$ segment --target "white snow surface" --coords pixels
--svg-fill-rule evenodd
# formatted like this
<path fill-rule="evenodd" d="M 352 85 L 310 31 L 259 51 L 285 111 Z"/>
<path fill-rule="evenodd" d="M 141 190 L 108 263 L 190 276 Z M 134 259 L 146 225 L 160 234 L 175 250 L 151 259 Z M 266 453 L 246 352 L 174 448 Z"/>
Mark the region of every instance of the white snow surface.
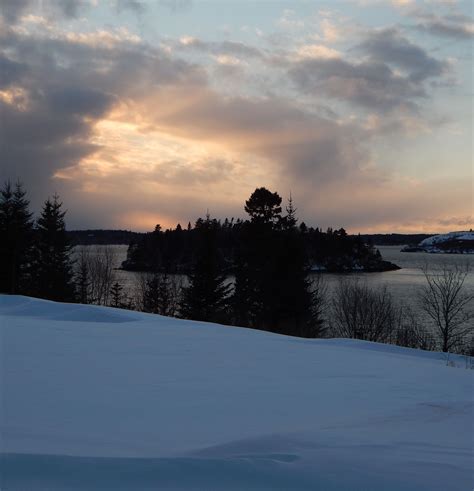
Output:
<path fill-rule="evenodd" d="M 459 367 L 446 366 L 445 355 L 353 340 L 305 340 L 258 331 L 175 319 L 103 307 L 63 304 L 16 296 L 0 296 L 0 450 L 0 489 L 5 490 L 219 490 L 458 491 L 473 489 L 473 370 L 466 369 L 462 358 L 451 358 Z"/>
<path fill-rule="evenodd" d="M 436 235 L 425 239 L 419 243 L 419 247 L 429 246 L 433 246 L 436 244 L 442 243 L 453 239 L 469 241 L 474 241 L 474 232 L 462 231 L 452 232 L 449 233 Z"/>

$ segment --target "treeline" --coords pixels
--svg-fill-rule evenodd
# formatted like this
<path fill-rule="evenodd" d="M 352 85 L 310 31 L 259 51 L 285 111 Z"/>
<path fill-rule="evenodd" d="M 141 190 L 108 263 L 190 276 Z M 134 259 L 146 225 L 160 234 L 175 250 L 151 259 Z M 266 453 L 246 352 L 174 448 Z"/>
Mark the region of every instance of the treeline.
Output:
<path fill-rule="evenodd" d="M 137 242 L 145 234 L 126 230 L 108 230 L 96 229 L 94 230 L 77 230 L 67 231 L 67 236 L 73 245 L 127 245 L 133 242 Z"/>
<path fill-rule="evenodd" d="M 247 241 L 254 238 L 252 234 L 256 231 L 254 212 L 246 205 L 246 209 L 250 216 L 249 220 L 227 218 L 223 221 L 209 218 L 199 218 L 193 226 L 190 222 L 184 229 L 179 223 L 175 229 L 164 229 L 158 224 L 154 231 L 145 234 L 129 245 L 127 260 L 123 262 L 122 267 L 127 270 L 136 271 L 187 273 L 191 271 L 196 261 L 203 228 L 211 228 L 215 244 L 217 259 L 221 268 L 228 274 L 234 274 L 238 268 L 240 257 Z M 378 250 L 358 236 L 348 235 L 343 228 L 335 229 L 329 228 L 325 231 L 319 228 L 308 227 L 304 222 L 298 223 L 291 197 L 286 212 L 291 214 L 291 218 L 280 211 L 273 210 L 275 214 L 271 217 L 259 218 L 258 223 L 272 224 L 272 230 L 276 238 L 283 237 L 287 231 L 288 219 L 292 220 L 291 228 L 295 237 L 297 236 L 305 258 L 305 267 L 314 271 L 340 272 L 363 271 L 383 271 L 399 269 L 396 265 L 383 260 Z M 274 194 L 281 210 L 281 198 L 277 193 L 272 193 L 264 188 L 259 188 L 253 194 L 251 203 L 257 202 L 256 206 L 266 207 L 270 210 L 272 205 L 264 202 Z M 282 268 L 282 264 L 278 264 L 274 268 Z"/>
<path fill-rule="evenodd" d="M 39 217 L 35 222 L 29 209 L 29 202 L 26 198 L 26 193 L 19 182 L 13 187 L 9 182 L 0 190 L 0 293 L 22 294 L 60 301 L 74 301 L 76 297 L 74 279 L 73 262 L 71 258 L 72 247 L 66 235 L 65 224 L 65 213 L 57 195 L 45 201 Z"/>
<path fill-rule="evenodd" d="M 8 182 L 0 192 L 0 292 L 29 295 L 52 300 L 112 306 L 177 317 L 246 327 L 306 338 L 327 337 L 344 337 L 396 344 L 416 348 L 463 352 L 472 352 L 472 307 L 474 296 L 463 287 L 468 271 L 450 267 L 436 273 L 424 271 L 427 283 L 419 292 L 420 309 L 431 323 L 430 331 L 411 310 L 395 302 L 386 288 L 372 289 L 360 281 L 344 276 L 330 293 L 322 274 L 310 275 L 309 265 L 315 262 L 330 267 L 330 263 L 353 265 L 354 257 L 377 256 L 377 252 L 364 245 L 360 238 L 347 236 L 343 230 L 322 232 L 299 224 L 292 198 L 283 208 L 281 196 L 264 188 L 257 189 L 244 204 L 249 220 L 220 222 L 208 216 L 183 230 L 179 226 L 175 230 L 161 231 L 160 227 L 144 237 L 144 242 L 153 255 L 150 272 L 139 276 L 135 288 L 126 290 L 116 277 L 114 250 L 104 245 L 93 252 L 87 247 L 73 249 L 66 232 L 65 214 L 58 196 L 46 200 L 37 220 L 33 220 L 26 195 L 20 183 L 12 187 Z M 187 253 L 186 275 L 174 275 Z M 131 251 L 141 250 L 135 245 Z"/>
<path fill-rule="evenodd" d="M 361 239 L 367 243 L 374 244 L 382 246 L 389 246 L 416 245 L 423 240 L 437 234 L 404 234 L 392 233 L 390 234 L 360 234 Z"/>

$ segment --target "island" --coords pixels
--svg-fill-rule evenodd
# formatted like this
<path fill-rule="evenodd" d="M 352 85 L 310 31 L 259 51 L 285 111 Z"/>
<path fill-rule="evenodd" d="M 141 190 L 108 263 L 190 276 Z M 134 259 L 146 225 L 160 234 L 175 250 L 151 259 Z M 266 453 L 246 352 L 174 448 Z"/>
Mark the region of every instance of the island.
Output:
<path fill-rule="evenodd" d="M 472 229 L 469 231 L 462 231 L 452 232 L 444 234 L 440 234 L 432 236 L 423 240 L 416 245 L 408 245 L 402 248 L 400 252 L 421 252 L 434 253 L 457 254 L 474 254 L 474 232 Z"/>

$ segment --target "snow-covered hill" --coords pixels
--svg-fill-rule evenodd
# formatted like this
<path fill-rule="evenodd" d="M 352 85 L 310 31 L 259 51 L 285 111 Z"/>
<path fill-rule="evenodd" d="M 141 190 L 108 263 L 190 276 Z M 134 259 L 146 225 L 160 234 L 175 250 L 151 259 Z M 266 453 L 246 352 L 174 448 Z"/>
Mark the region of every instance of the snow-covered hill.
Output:
<path fill-rule="evenodd" d="M 0 438 L 1 450 L 1 490 L 209 490 L 356 490 L 451 491 L 472 489 L 473 370 L 465 370 L 463 359 L 457 359 L 459 368 L 447 367 L 443 355 L 351 340 L 304 340 L 244 329 L 178 320 L 108 308 L 53 303 L 24 297 L 0 296 L 1 415 Z"/>
<path fill-rule="evenodd" d="M 433 236 L 425 239 L 418 244 L 418 247 L 429 252 L 467 253 L 474 253 L 474 232 L 460 231 L 458 232 L 452 232 Z"/>

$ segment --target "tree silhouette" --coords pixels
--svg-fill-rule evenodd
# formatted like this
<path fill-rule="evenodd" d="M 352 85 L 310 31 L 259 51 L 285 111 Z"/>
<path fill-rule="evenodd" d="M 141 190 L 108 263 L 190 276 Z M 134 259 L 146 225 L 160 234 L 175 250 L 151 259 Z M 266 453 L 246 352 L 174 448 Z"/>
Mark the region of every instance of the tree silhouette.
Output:
<path fill-rule="evenodd" d="M 269 223 L 278 221 L 281 215 L 282 210 L 281 206 L 282 198 L 277 193 L 273 193 L 264 187 L 257 188 L 246 202 L 244 208 L 251 218 L 251 222 L 264 223 Z"/>
<path fill-rule="evenodd" d="M 24 292 L 29 263 L 31 259 L 32 234 L 33 228 L 32 215 L 29 210 L 29 202 L 26 198 L 26 194 L 21 183 L 17 182 L 13 190 L 10 182 L 6 182 L 0 193 L 0 292 L 13 294 Z"/>
<path fill-rule="evenodd" d="M 465 281 L 469 273 L 469 267 L 462 268 L 456 265 L 444 265 L 441 269 L 433 271 L 426 265 L 421 269 L 427 282 L 419 294 L 419 303 L 420 307 L 432 321 L 436 331 L 441 339 L 441 347 L 443 352 L 449 352 L 460 348 L 474 334 L 474 307 L 474 294 L 466 288 Z"/>
<path fill-rule="evenodd" d="M 199 241 L 196 252 L 197 256 L 192 270 L 188 275 L 188 286 L 183 289 L 183 297 L 181 307 L 181 315 L 186 318 L 197 320 L 216 322 L 224 322 L 227 316 L 226 311 L 229 293 L 231 287 L 225 283 L 226 277 L 219 263 L 218 251 L 213 223 L 207 215 L 206 220 L 201 220 L 197 225 L 199 236 Z"/>
<path fill-rule="evenodd" d="M 111 299 L 111 306 L 117 308 L 121 308 L 123 305 L 123 287 L 120 283 L 116 281 L 112 286 L 110 291 Z"/>
<path fill-rule="evenodd" d="M 64 216 L 66 212 L 62 210 L 62 204 L 56 194 L 52 200 L 48 198 L 44 204 L 41 215 L 37 221 L 36 230 L 37 237 L 34 249 L 33 278 L 33 295 L 44 298 L 59 301 L 74 301 L 74 289 L 71 254 L 73 249 L 66 235 Z"/>
<path fill-rule="evenodd" d="M 165 316 L 173 316 L 177 313 L 179 301 L 179 286 L 175 280 L 171 278 L 169 274 L 166 272 L 162 274 L 155 273 L 151 278 L 146 281 L 143 297 L 143 308 L 145 312 L 155 313 Z"/>

